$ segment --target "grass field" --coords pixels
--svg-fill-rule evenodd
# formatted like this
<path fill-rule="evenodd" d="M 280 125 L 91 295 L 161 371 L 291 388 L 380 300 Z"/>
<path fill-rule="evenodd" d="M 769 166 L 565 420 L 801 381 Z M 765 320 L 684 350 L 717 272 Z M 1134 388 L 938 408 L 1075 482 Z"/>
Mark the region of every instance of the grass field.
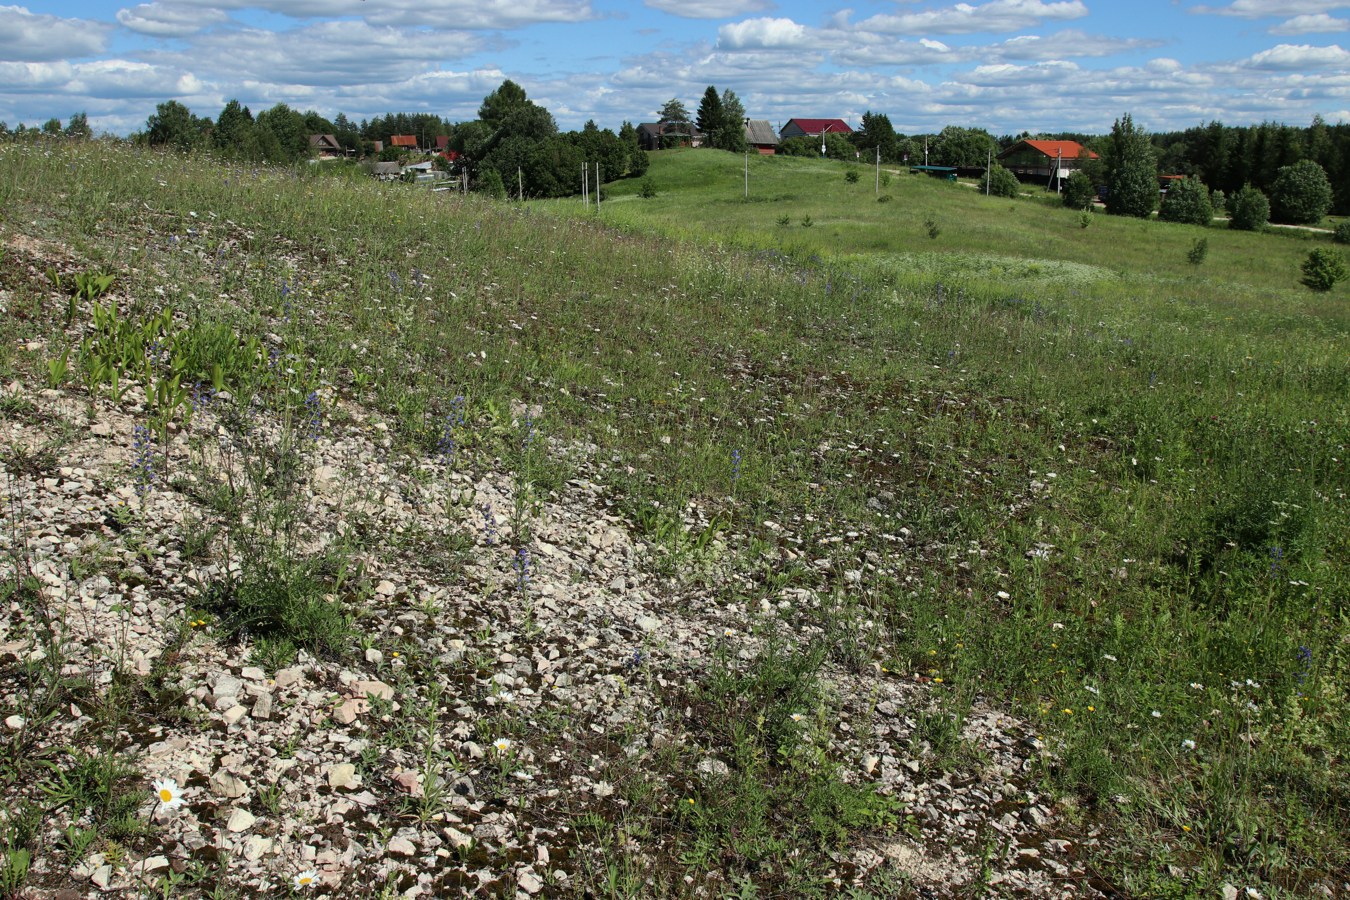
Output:
<path fill-rule="evenodd" d="M 637 182 L 612 184 L 599 219 L 575 200 L 513 206 L 284 171 L 256 171 L 90 143 L 47 152 L 10 145 L 0 150 L 0 204 L 5 232 L 57 242 L 91 269 L 115 270 L 142 313 L 171 306 L 179 323 L 224 325 L 248 337 L 281 328 L 279 283 L 288 284 L 283 340 L 305 367 L 300 380 L 389 413 L 399 448 L 431 456 L 452 397 L 466 397 L 469 421 L 483 423 L 515 402 L 542 407 L 541 426 L 563 446 L 594 444 L 610 463 L 597 472 L 625 519 L 658 549 L 664 575 L 747 606 L 797 586 L 837 599 L 846 616 L 879 624 L 820 647 L 829 664 L 860 677 L 900 677 L 925 683 L 946 722 L 959 722 L 977 701 L 1032 720 L 1052 752 L 1034 777 L 1057 792 L 1075 825 L 1111 835 L 1092 863 L 1123 897 L 1214 897 L 1224 883 L 1255 886 L 1267 897 L 1300 897 L 1350 881 L 1350 476 L 1350 291 L 1315 294 L 1298 284 L 1299 263 L 1324 237 L 1241 233 L 1077 214 L 1034 199 L 998 200 L 927 178 L 893 174 L 877 202 L 870 168 L 850 184 L 847 163 L 751 158 L 749 202 L 743 197 L 743 159 L 713 152 L 657 153 L 649 174 L 658 196 L 642 199 Z M 5 270 L 11 312 L 0 326 L 0 379 L 44 379 L 67 333 L 34 275 Z M 773 848 L 748 870 L 771 897 L 795 895 L 787 848 Z M 784 764 L 769 754 L 753 791 L 782 802 Z M 689 847 L 741 839 L 733 822 L 695 824 Z M 979 752 L 938 728 L 931 745 L 954 764 Z M 709 685 L 724 711 L 757 688 L 726 678 Z M 882 826 L 854 799 L 853 833 Z M 558 485 L 569 475 L 566 456 L 554 460 L 545 481 Z M 485 436 L 468 440 L 491 459 L 500 450 Z M 1186 256 L 1201 237 L 1209 252 L 1198 266 Z M 68 388 L 83 384 L 73 347 Z"/>

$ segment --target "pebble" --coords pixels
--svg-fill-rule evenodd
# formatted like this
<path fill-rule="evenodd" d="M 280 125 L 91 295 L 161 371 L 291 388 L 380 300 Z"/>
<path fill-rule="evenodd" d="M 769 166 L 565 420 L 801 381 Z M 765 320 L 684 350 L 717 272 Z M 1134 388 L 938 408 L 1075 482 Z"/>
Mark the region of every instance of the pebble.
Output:
<path fill-rule="evenodd" d="M 241 833 L 251 828 L 256 821 L 256 817 L 252 813 L 245 809 L 241 808 L 235 808 L 231 814 L 227 823 L 227 830 L 233 833 Z"/>

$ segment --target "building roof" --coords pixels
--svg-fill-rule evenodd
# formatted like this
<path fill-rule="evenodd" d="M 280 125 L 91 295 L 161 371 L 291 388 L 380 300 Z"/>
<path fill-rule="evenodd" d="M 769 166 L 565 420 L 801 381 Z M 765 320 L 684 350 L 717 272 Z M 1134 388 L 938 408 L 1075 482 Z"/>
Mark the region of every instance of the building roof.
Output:
<path fill-rule="evenodd" d="M 341 151 L 341 145 L 333 134 L 314 134 L 309 136 L 309 143 L 312 148 L 322 150 Z"/>
<path fill-rule="evenodd" d="M 1012 154 L 1024 146 L 1029 147 L 1039 152 L 1048 158 L 1076 159 L 1085 153 L 1090 159 L 1097 159 L 1098 155 L 1094 152 L 1088 150 L 1076 141 L 1066 140 L 1057 141 L 1047 140 L 1028 140 L 1020 141 L 997 155 L 1000 159 Z"/>
<path fill-rule="evenodd" d="M 378 176 L 383 175 L 396 175 L 400 173 L 402 168 L 400 164 L 396 161 L 376 161 L 372 168 L 372 173 Z"/>
<path fill-rule="evenodd" d="M 450 135 L 439 135 L 435 137 L 435 148 L 438 150 L 443 150 L 448 147 L 450 140 Z"/>
<path fill-rule="evenodd" d="M 778 137 L 770 122 L 766 120 L 746 119 L 745 124 L 745 137 L 748 143 L 755 145 L 777 145 Z"/>
<path fill-rule="evenodd" d="M 418 146 L 417 135 L 392 135 L 390 139 L 390 146 L 397 147 L 408 147 L 415 148 Z"/>
<path fill-rule="evenodd" d="M 789 120 L 788 125 L 794 124 L 808 135 L 818 135 L 822 133 L 840 133 L 845 134 L 852 133 L 852 128 L 843 120 L 835 118 L 794 118 Z"/>

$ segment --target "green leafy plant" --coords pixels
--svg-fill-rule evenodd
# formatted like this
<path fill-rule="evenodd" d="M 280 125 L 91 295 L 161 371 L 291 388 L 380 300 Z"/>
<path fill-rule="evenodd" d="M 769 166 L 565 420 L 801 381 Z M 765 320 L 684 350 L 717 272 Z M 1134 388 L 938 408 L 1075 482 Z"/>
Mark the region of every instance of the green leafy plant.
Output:
<path fill-rule="evenodd" d="M 1175 182 L 1169 187 L 1160 207 L 1158 216 L 1160 220 L 1208 227 L 1213 217 L 1213 208 L 1207 190 L 1197 177 L 1192 176 Z"/>
<path fill-rule="evenodd" d="M 1011 171 L 995 162 L 979 183 L 979 191 L 988 195 L 1004 198 L 1013 198 L 1019 195 L 1021 184 Z"/>
<path fill-rule="evenodd" d="M 1078 210 L 1091 210 L 1096 199 L 1096 191 L 1091 178 L 1087 173 L 1079 169 L 1075 169 L 1065 181 L 1062 196 L 1063 202 L 1068 208 Z"/>
<path fill-rule="evenodd" d="M 1332 290 L 1336 284 L 1350 277 L 1350 271 L 1347 267 L 1344 257 L 1338 252 L 1329 248 L 1317 248 L 1311 251 L 1302 265 L 1302 283 L 1314 291 L 1325 292 Z"/>
<path fill-rule="evenodd" d="M 1332 206 L 1333 192 L 1325 171 L 1318 163 L 1310 159 L 1303 159 L 1291 165 L 1280 168 L 1270 191 L 1271 216 L 1273 221 L 1294 224 L 1316 224 Z"/>
<path fill-rule="evenodd" d="M 1190 263 L 1197 266 L 1203 263 L 1207 257 L 1208 249 L 1208 238 L 1200 238 L 1195 240 L 1187 254 L 1187 258 Z"/>
<path fill-rule="evenodd" d="M 859 172 L 855 168 L 851 168 L 845 172 L 845 181 L 850 184 L 855 184 L 859 182 L 860 178 Z"/>
<path fill-rule="evenodd" d="M 1263 228 L 1270 219 L 1270 202 L 1261 191 L 1250 185 L 1245 185 L 1230 197 L 1227 204 L 1230 217 L 1229 227 L 1233 229 L 1254 231 Z"/>
<path fill-rule="evenodd" d="M 1339 222 L 1333 232 L 1333 242 L 1340 244 L 1350 244 L 1350 218 Z"/>

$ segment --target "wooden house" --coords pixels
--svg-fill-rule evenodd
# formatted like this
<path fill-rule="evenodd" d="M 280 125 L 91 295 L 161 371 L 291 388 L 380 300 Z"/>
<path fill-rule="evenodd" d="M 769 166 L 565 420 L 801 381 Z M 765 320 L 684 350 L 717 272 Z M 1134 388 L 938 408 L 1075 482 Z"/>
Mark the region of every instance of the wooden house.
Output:
<path fill-rule="evenodd" d="M 644 150 L 657 150 L 685 146 L 697 147 L 701 144 L 703 136 L 692 123 L 659 122 L 661 123 L 642 123 L 637 127 L 639 147 Z"/>
<path fill-rule="evenodd" d="M 748 145 L 762 155 L 775 155 L 778 142 L 778 136 L 774 131 L 771 124 L 766 120 L 756 120 L 745 118 L 744 124 L 745 139 Z"/>
<path fill-rule="evenodd" d="M 1028 140 L 1020 141 L 999 153 L 996 158 L 999 163 L 1021 179 L 1060 182 L 1089 159 L 1097 159 L 1099 156 L 1075 141 Z"/>
<path fill-rule="evenodd" d="M 853 130 L 847 123 L 840 119 L 820 118 L 792 118 L 779 131 L 779 140 L 785 140 L 796 137 L 819 137 L 823 134 L 851 134 Z"/>
<path fill-rule="evenodd" d="M 346 154 L 335 136 L 331 134 L 315 134 L 309 136 L 309 143 L 310 151 L 321 160 L 343 158 Z"/>

